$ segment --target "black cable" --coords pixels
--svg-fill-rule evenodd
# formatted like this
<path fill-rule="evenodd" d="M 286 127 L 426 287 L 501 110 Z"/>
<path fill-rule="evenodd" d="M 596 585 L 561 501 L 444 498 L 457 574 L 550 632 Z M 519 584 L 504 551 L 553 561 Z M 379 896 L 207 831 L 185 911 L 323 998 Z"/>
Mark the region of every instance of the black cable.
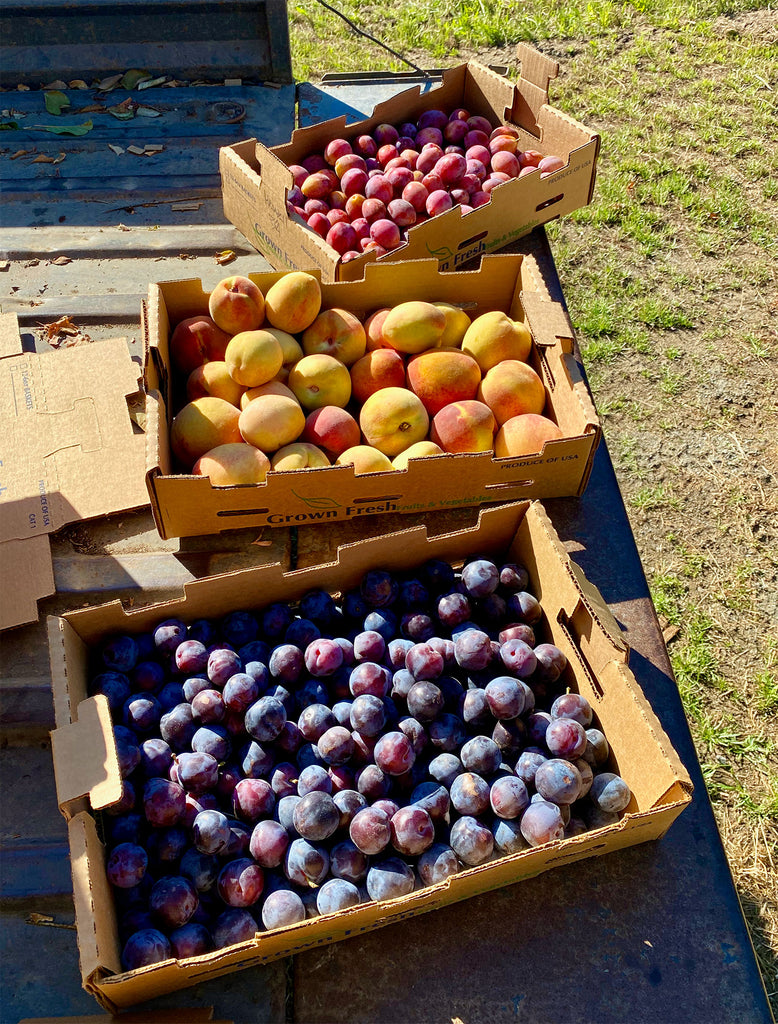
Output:
<path fill-rule="evenodd" d="M 416 65 L 405 57 L 368 33 L 362 30 L 353 23 L 348 17 L 324 0 L 316 0 L 325 8 L 335 14 L 347 23 L 352 30 L 386 50 L 394 56 L 405 63 L 426 78 L 430 77 L 429 73 Z"/>

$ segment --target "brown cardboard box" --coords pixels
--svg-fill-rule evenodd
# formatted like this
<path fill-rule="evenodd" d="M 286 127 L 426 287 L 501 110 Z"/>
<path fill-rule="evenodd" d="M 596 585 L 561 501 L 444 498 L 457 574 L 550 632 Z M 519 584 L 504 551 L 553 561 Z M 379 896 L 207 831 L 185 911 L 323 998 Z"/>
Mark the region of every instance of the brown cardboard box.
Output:
<path fill-rule="evenodd" d="M 463 304 L 471 317 L 497 308 L 529 324 L 534 340 L 532 363 L 544 380 L 548 396 L 546 413 L 557 421 L 565 437 L 548 443 L 540 454 L 526 458 L 495 458 L 491 452 L 428 457 L 412 461 L 404 471 L 355 475 L 350 465 L 292 472 L 270 473 L 263 484 L 214 488 L 207 478 L 176 473 L 168 443 L 174 396 L 168 348 L 171 325 L 187 316 L 207 311 L 207 296 L 198 280 L 168 282 L 151 286 L 146 311 L 148 350 L 146 373 L 147 397 L 147 482 L 156 524 L 163 537 L 216 533 L 231 528 L 335 521 L 378 513 L 403 513 L 537 497 L 580 495 L 586 486 L 601 429 L 581 368 L 573 352 L 574 332 L 563 305 L 549 297 L 542 256 L 509 254 L 483 257 L 479 270 L 441 275 L 434 260 L 369 265 L 364 281 L 323 284 L 324 305 L 349 309 L 359 314 L 414 298 Z M 282 274 L 250 275 L 263 291 Z"/>
<path fill-rule="evenodd" d="M 322 150 L 332 138 L 352 139 L 382 123 L 398 124 L 417 119 L 423 110 L 440 108 L 448 112 L 458 107 L 488 118 L 494 126 L 508 122 L 520 130 L 520 147 L 562 157 L 566 166 L 541 179 L 539 172 L 504 183 L 493 192 L 491 202 L 463 216 L 458 206 L 409 229 L 407 243 L 379 258 L 379 264 L 399 260 L 437 258 L 442 270 L 453 270 L 482 253 L 503 247 L 540 225 L 590 203 L 592 198 L 600 140 L 599 135 L 548 104 L 548 82 L 557 74 L 558 64 L 523 43 L 517 50 L 522 75 L 516 84 L 474 61 L 446 71 L 440 84 L 424 91 L 417 85 L 376 106 L 369 118 L 346 125 L 346 115 L 294 131 L 290 143 L 269 148 L 252 139 L 219 150 L 225 215 L 277 269 L 319 267 L 324 281 L 361 279 L 367 266 L 376 260 L 375 254 L 366 254 L 346 262 L 296 214 L 288 215 L 287 192 L 294 182 L 288 166 Z"/>
<path fill-rule="evenodd" d="M 541 504 L 523 502 L 480 511 L 476 527 L 430 537 L 423 526 L 342 546 L 335 561 L 284 574 L 277 564 L 199 580 L 187 586 L 183 599 L 135 610 L 126 610 L 117 602 L 48 619 L 56 725 L 52 745 L 59 806 L 68 823 L 80 961 L 84 985 L 108 1010 L 123 1007 L 251 965 L 256 965 L 402 920 L 557 867 L 662 836 L 691 799 L 692 783 L 628 666 L 628 650 L 608 607 L 566 553 Z M 469 868 L 443 882 L 395 900 L 362 904 L 341 913 L 310 919 L 289 928 L 257 933 L 253 940 L 184 961 L 170 961 L 122 973 L 114 903 L 105 874 L 105 850 L 99 836 L 99 811 L 118 800 L 121 784 L 106 698 L 88 696 L 89 648 L 111 634 L 144 631 L 173 615 L 187 621 L 298 598 L 315 586 L 337 594 L 356 586 L 368 569 L 379 567 L 400 573 L 435 557 L 457 563 L 476 550 L 484 555 L 525 563 L 530 575 L 530 588 L 541 602 L 545 616 L 538 637 L 560 646 L 570 662 L 566 682 L 589 700 L 612 748 L 613 766 L 631 786 L 633 798 L 623 818 L 616 824 Z"/>
<path fill-rule="evenodd" d="M 10 584 L 0 590 L 0 630 L 37 619 L 37 600 L 55 591 L 48 535 L 68 523 L 148 504 L 144 483 L 145 438 L 133 418 L 133 410 L 141 407 L 140 382 L 141 368 L 132 361 L 125 339 L 116 339 L 39 354 L 23 350 L 16 315 L 0 313 L 0 421 L 3 425 L 3 452 L 0 464 L 0 563 Z"/>

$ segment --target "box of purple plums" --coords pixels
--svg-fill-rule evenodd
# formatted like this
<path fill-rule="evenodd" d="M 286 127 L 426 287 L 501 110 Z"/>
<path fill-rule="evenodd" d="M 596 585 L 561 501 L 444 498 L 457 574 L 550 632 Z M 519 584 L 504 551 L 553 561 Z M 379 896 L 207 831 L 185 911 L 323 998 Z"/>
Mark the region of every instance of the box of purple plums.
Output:
<path fill-rule="evenodd" d="M 179 600 L 127 609 L 118 601 L 48 619 L 56 723 L 52 748 L 60 811 L 67 820 L 83 985 L 111 1011 L 251 965 L 258 965 L 402 920 L 409 930 L 414 916 L 557 867 L 569 872 L 574 861 L 661 837 L 692 799 L 690 779 L 630 669 L 628 646 L 602 597 L 568 556 L 540 502 L 521 502 L 482 510 L 469 526 L 435 534 L 433 522 L 339 546 L 334 560 L 289 572 L 274 563 L 194 581 Z"/>

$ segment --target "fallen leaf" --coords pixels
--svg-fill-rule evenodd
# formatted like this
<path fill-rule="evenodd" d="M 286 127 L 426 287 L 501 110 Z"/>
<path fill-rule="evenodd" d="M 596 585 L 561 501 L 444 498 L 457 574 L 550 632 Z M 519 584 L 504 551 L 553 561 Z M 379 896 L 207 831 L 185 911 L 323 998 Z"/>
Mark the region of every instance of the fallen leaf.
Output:
<path fill-rule="evenodd" d="M 63 255 L 58 257 L 51 261 L 52 264 L 58 266 L 66 265 L 72 262 L 71 258 Z"/>
<path fill-rule="evenodd" d="M 135 155 L 145 155 L 145 147 L 141 147 L 133 145 L 127 146 L 127 152 L 131 153 Z"/>
<path fill-rule="evenodd" d="M 147 154 L 152 154 L 162 152 L 165 148 L 163 144 L 146 144 L 144 149 Z"/>
<path fill-rule="evenodd" d="M 94 113 L 101 113 L 106 112 L 106 108 L 103 104 L 95 103 L 80 107 L 77 110 L 71 111 L 75 114 Z"/>
<path fill-rule="evenodd" d="M 135 69 L 130 69 L 121 77 L 121 84 L 124 89 L 131 90 L 145 80 L 151 79 L 151 75 L 148 71 Z"/>
<path fill-rule="evenodd" d="M 108 112 L 118 119 L 123 120 L 127 120 L 134 117 L 134 103 L 131 98 L 127 98 L 121 103 L 115 106 L 108 108 Z"/>
<path fill-rule="evenodd" d="M 161 112 L 152 107 L 139 105 L 135 110 L 135 114 L 138 116 L 151 117 L 157 117 L 161 116 Z"/>
<path fill-rule="evenodd" d="M 25 126 L 23 130 L 41 130 L 55 134 L 64 135 L 82 136 L 92 130 L 94 123 L 90 120 L 81 125 L 64 126 L 34 125 Z"/>
<path fill-rule="evenodd" d="M 183 260 L 196 259 L 196 256 L 193 254 L 184 253 L 180 253 L 179 255 L 179 259 Z"/>
<path fill-rule="evenodd" d="M 21 92 L 25 92 L 30 91 L 30 87 L 22 83 L 21 83 L 17 85 L 17 91 Z"/>
<path fill-rule="evenodd" d="M 117 225 L 118 230 L 125 231 L 129 231 L 132 229 L 131 228 L 120 223 L 120 224 Z"/>
<path fill-rule="evenodd" d="M 47 84 L 42 87 L 44 91 L 57 90 L 63 90 L 67 88 L 67 84 L 61 80 L 56 80 L 52 82 Z"/>
<path fill-rule="evenodd" d="M 25 268 L 30 268 L 38 266 L 40 261 L 36 258 L 29 259 L 24 265 Z"/>
<path fill-rule="evenodd" d="M 8 270 L 10 267 L 10 261 L 3 261 L 1 262 L 0 263 L 0 272 L 4 272 Z"/>
<path fill-rule="evenodd" d="M 66 94 L 58 90 L 53 90 L 44 92 L 44 97 L 45 107 L 48 113 L 57 116 L 61 114 L 63 110 L 71 106 L 70 101 Z"/>
<path fill-rule="evenodd" d="M 62 162 L 66 159 L 66 152 L 60 152 L 59 156 L 53 160 L 53 164 L 56 165 Z"/>
<path fill-rule="evenodd" d="M 17 121 L 1 122 L 0 125 L 0 131 L 7 130 L 18 130 L 20 126 Z"/>
<path fill-rule="evenodd" d="M 45 926 L 72 930 L 76 930 L 76 924 L 64 924 L 56 922 L 50 915 L 43 915 L 32 911 L 27 917 L 26 922 L 32 925 Z"/>
<path fill-rule="evenodd" d="M 80 79 L 75 79 L 68 83 L 68 86 L 70 89 L 85 90 L 89 88 L 88 84 L 84 80 Z"/>
<path fill-rule="evenodd" d="M 9 159 L 14 160 L 22 156 L 29 155 L 30 151 L 24 149 L 20 149 L 10 156 Z"/>
<path fill-rule="evenodd" d="M 99 90 L 104 92 L 111 91 L 116 88 L 123 78 L 122 74 L 116 74 L 100 81 L 97 87 Z"/>
<path fill-rule="evenodd" d="M 53 323 L 40 325 L 43 329 L 49 340 L 60 334 L 77 335 L 79 332 L 78 328 L 73 324 L 70 315 L 65 315 Z"/>
<path fill-rule="evenodd" d="M 167 76 L 163 76 L 155 79 L 146 80 L 138 84 L 138 90 L 142 90 L 164 84 L 167 80 Z"/>
<path fill-rule="evenodd" d="M 125 151 L 123 147 L 113 144 L 108 143 L 108 148 L 112 150 L 116 155 L 122 155 Z"/>
<path fill-rule="evenodd" d="M 215 254 L 215 259 L 218 265 L 224 265 L 229 263 L 236 259 L 236 255 L 234 251 L 230 250 L 225 250 Z"/>
<path fill-rule="evenodd" d="M 44 154 L 40 154 L 34 158 L 31 162 L 34 163 L 49 163 L 53 164 L 56 160 L 54 158 L 48 155 Z"/>

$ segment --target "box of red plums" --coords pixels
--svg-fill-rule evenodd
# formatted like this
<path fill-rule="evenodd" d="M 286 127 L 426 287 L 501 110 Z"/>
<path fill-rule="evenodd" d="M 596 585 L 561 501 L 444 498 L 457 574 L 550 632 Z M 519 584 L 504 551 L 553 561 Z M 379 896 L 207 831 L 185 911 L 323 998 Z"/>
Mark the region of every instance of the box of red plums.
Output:
<path fill-rule="evenodd" d="M 549 104 L 548 86 L 559 64 L 524 43 L 517 49 L 522 73 L 516 82 L 474 61 L 443 71 L 441 82 L 414 86 L 375 106 L 370 117 L 349 124 L 345 115 L 295 130 L 289 143 L 268 148 L 254 138 L 219 150 L 225 215 L 276 269 L 319 267 L 323 281 L 360 280 L 368 262 L 436 258 L 442 271 L 455 270 L 484 253 L 502 248 L 540 225 L 592 202 L 600 135 Z"/>
<path fill-rule="evenodd" d="M 606 603 L 567 554 L 540 502 L 521 502 L 482 510 L 466 525 L 443 532 L 431 522 L 332 548 L 336 557 L 297 570 L 273 563 L 194 581 L 179 600 L 127 609 L 118 601 L 48 619 L 56 725 L 52 745 L 59 807 L 68 825 L 79 954 L 84 987 L 111 1011 L 245 967 L 261 964 L 402 920 L 410 930 L 417 915 L 579 860 L 661 837 L 691 800 L 690 778 L 629 667 L 629 651 Z"/>

